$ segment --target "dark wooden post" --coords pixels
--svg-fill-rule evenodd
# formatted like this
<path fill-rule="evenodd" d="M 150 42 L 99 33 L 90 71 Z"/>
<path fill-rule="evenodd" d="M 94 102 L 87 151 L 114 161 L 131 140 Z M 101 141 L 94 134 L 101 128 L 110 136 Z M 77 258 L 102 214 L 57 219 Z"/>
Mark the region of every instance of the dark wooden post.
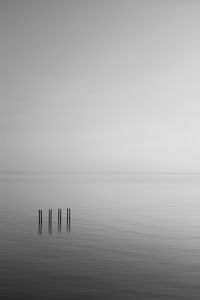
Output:
<path fill-rule="evenodd" d="M 42 224 L 42 210 L 40 210 L 38 211 L 39 215 L 39 224 Z"/>
<path fill-rule="evenodd" d="M 38 232 L 41 236 L 42 232 L 42 210 L 38 210 L 39 218 L 38 231 Z"/>
<path fill-rule="evenodd" d="M 62 210 L 60 209 L 58 209 L 58 232 L 61 232 L 61 220 Z"/>
<path fill-rule="evenodd" d="M 52 209 L 49 209 L 49 213 L 48 226 L 48 230 L 49 234 L 52 234 Z"/>
<path fill-rule="evenodd" d="M 71 212 L 70 208 L 67 208 L 67 232 L 70 232 L 71 218 Z"/>
<path fill-rule="evenodd" d="M 62 213 L 62 209 L 60 209 L 60 222 L 61 224 Z"/>

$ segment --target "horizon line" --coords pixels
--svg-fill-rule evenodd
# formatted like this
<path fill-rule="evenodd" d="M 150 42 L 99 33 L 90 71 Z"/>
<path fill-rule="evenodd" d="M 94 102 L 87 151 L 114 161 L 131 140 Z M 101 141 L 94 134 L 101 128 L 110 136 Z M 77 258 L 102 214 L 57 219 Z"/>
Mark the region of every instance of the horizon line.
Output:
<path fill-rule="evenodd" d="M 59 176 L 82 175 L 139 175 L 154 175 L 165 176 L 169 175 L 192 176 L 192 175 L 196 176 L 200 175 L 200 172 L 155 172 L 145 171 L 141 172 L 129 171 L 95 171 L 97 172 L 91 171 L 83 171 L 63 172 L 62 172 L 42 171 L 3 171 L 5 172 L 0 172 L 0 176 L 36 176 L 40 175 Z"/>

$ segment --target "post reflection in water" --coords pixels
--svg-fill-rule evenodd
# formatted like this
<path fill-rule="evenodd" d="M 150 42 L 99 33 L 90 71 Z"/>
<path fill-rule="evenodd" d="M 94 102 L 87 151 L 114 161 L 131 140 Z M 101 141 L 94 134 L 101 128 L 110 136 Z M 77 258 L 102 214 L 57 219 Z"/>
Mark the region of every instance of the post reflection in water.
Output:
<path fill-rule="evenodd" d="M 42 223 L 39 223 L 38 226 L 38 234 L 42 235 Z"/>
<path fill-rule="evenodd" d="M 68 224 L 67 222 L 67 226 L 66 229 L 67 227 L 67 232 L 70 232 L 71 228 L 71 222 L 69 222 Z"/>

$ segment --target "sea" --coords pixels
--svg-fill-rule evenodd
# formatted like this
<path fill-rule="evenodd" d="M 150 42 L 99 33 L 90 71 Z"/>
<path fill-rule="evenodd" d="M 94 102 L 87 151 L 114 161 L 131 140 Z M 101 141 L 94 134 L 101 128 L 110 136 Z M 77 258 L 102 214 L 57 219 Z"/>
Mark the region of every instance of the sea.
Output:
<path fill-rule="evenodd" d="M 97 300 L 118 299 L 122 300 L 135 299 L 156 300 L 200 299 L 200 175 L 173 175 L 97 174 L 89 175 L 85 174 L 51 175 L 46 175 L 8 175 L 0 177 L 0 299 L 55 300 L 78 299 Z M 38 210 L 42 210 L 42 219 L 39 223 Z M 58 219 L 58 209 L 62 210 L 61 220 Z M 52 217 L 49 221 L 49 209 L 52 209 Z M 67 217 L 67 208 L 70 208 L 71 215 Z"/>

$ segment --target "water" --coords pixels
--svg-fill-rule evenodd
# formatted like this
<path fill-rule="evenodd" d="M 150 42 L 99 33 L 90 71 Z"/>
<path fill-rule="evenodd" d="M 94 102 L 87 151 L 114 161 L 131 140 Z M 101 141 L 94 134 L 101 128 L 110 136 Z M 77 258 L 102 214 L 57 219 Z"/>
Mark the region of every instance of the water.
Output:
<path fill-rule="evenodd" d="M 178 299 L 199 299 L 200 289 L 199 281 L 200 275 L 200 178 L 196 176 L 135 177 L 125 176 L 90 176 L 68 177 L 62 176 L 1 178 L 0 187 L 0 299 L 47 299 Z M 43 219 L 42 228 L 38 227 L 38 209 L 43 209 Z M 66 213 L 67 206 L 71 208 L 71 224 L 67 226 Z M 57 220 L 57 208 L 62 208 L 62 222 L 60 228 Z M 52 228 L 48 224 L 48 208 L 53 209 L 52 222 Z"/>

